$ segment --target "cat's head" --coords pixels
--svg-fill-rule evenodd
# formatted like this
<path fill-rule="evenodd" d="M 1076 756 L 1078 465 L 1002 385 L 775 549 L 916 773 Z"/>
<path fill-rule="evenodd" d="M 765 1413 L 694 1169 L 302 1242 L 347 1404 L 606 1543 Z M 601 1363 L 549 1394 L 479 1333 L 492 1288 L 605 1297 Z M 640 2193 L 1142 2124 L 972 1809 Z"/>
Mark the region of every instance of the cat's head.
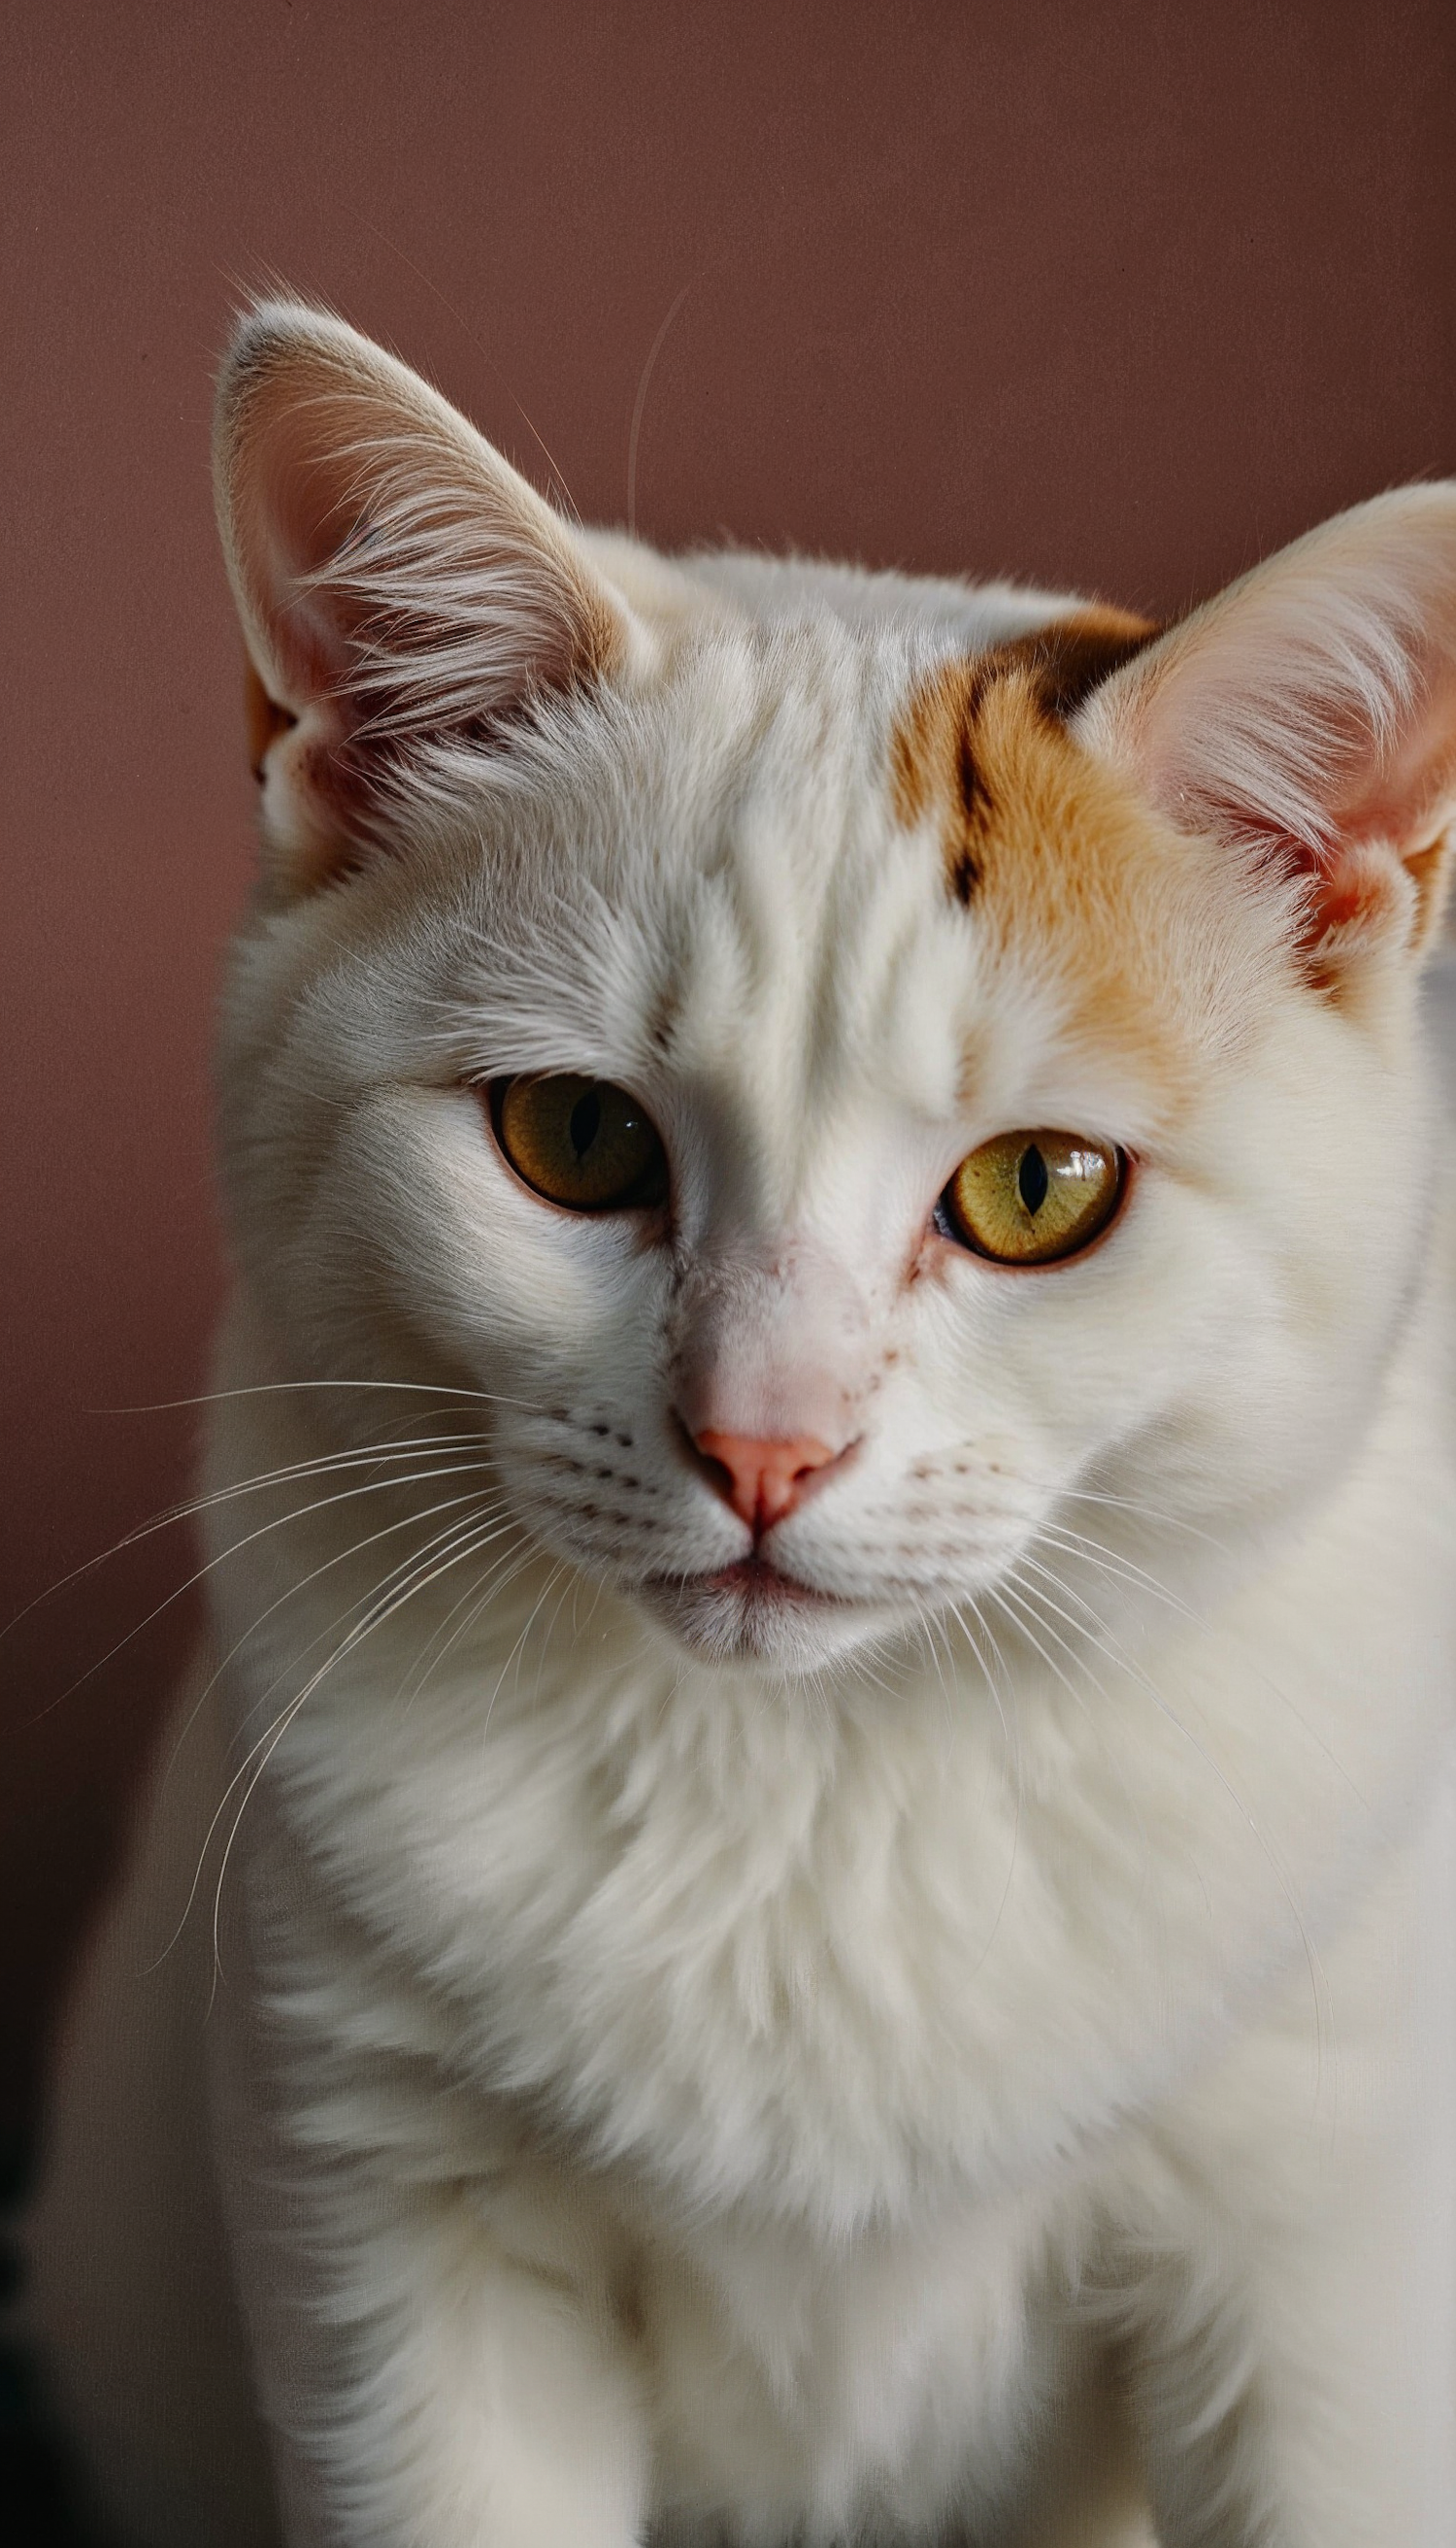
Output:
<path fill-rule="evenodd" d="M 847 582 L 724 571 L 572 529 L 430 389 L 336 320 L 269 304 L 240 325 L 222 379 L 216 463 L 224 538 L 248 643 L 266 883 L 234 972 L 222 1065 L 225 1169 L 238 1260 L 283 1376 L 488 1393 L 489 1453 L 512 1521 L 548 1552 L 640 1602 L 699 1652 L 808 1671 L 880 1636 L 957 1617 L 990 1633 L 1072 1634 L 1078 1562 L 1120 1598 L 1148 1551 L 1253 1542 L 1340 1474 L 1367 1419 L 1429 1239 L 1435 1165 L 1414 1031 L 1416 967 L 1436 929 L 1456 760 L 1456 489 L 1412 488 L 1346 513 L 1162 635 L 1117 614 Z"/>

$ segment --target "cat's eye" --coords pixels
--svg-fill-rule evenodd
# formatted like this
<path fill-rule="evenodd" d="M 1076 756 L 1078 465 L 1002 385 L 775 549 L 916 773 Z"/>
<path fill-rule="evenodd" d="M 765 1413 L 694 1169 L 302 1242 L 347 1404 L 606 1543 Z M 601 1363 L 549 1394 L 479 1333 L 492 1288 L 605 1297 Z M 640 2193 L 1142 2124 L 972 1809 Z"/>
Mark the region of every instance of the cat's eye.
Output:
<path fill-rule="evenodd" d="M 492 1122 L 501 1150 L 522 1180 L 550 1202 L 580 1213 L 594 1213 L 658 1205 L 666 1199 L 669 1185 L 667 1156 L 656 1129 L 637 1099 L 616 1085 L 574 1073 L 516 1077 L 496 1083 L 491 1092 Z"/>
<path fill-rule="evenodd" d="M 1070 1256 L 1089 1244 L 1109 1223 L 1122 1196 L 1126 1175 L 1125 1155 L 1113 1145 L 1079 1135 L 1049 1129 L 1005 1134 L 981 1145 L 963 1161 L 943 1193 L 940 1207 L 948 1232 L 981 1255 L 1005 1264 L 1036 1265 Z"/>

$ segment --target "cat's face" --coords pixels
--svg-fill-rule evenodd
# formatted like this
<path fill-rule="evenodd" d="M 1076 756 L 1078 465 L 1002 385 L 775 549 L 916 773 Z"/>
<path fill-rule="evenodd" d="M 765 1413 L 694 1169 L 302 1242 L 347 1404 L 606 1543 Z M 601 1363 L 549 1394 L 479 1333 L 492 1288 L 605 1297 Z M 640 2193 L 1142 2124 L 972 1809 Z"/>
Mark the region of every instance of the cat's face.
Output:
<path fill-rule="evenodd" d="M 1127 624 L 1089 623 L 1065 682 L 1066 644 L 971 658 L 893 618 L 854 630 L 829 615 L 757 628 L 652 561 L 635 598 L 604 601 L 605 661 L 522 723 L 482 733 L 480 719 L 395 725 L 386 779 L 366 826 L 322 811 L 309 695 L 285 687 L 277 636 L 263 675 L 295 718 L 269 747 L 296 760 L 273 836 L 314 870 L 332 818 L 357 870 L 284 896 L 241 953 L 224 1060 L 225 1152 L 238 1253 L 290 1368 L 488 1393 L 491 1457 L 512 1520 L 551 1555 L 635 1600 L 694 1651 L 799 1674 L 908 1629 L 1025 1632 L 1091 1538 L 1115 1593 L 1134 1586 L 1129 1549 L 1246 1541 L 1295 1508 L 1338 1464 L 1364 1416 L 1422 1238 L 1421 1115 L 1403 947 L 1417 933 L 1415 888 L 1381 922 L 1377 893 L 1312 918 L 1310 879 L 1204 820 L 1177 823 L 1131 753 L 1158 705 Z M 369 784 L 357 723 L 336 755 L 348 790 Z"/>
<path fill-rule="evenodd" d="M 309 1369 L 440 1380 L 497 1395 L 488 1430 L 511 1509 L 546 1548 L 633 1592 L 697 1648 L 809 1665 L 895 1624 L 959 1608 L 1009 1578 L 1051 1518 L 1108 1539 L 1065 1490 L 1094 1488 L 1204 1526 L 1281 1502 L 1357 1410 L 1410 1221 L 1392 1211 L 1408 1130 L 1367 1067 L 1357 1033 L 1293 976 L 1278 898 L 1229 889 L 1216 863 L 1128 806 L 1127 793 L 1038 716 L 1021 682 L 981 719 L 984 778 L 1009 812 L 986 826 L 979 881 L 967 905 L 950 879 L 939 792 L 907 825 L 893 765 L 922 684 L 902 644 L 801 631 L 708 636 L 646 700 L 583 702 L 515 758 L 508 793 L 484 778 L 431 845 L 275 922 L 265 966 L 297 945 L 302 971 L 230 1109 L 233 1172 L 280 1332 L 309 1339 Z M 1051 1128 L 1126 1162 L 1122 1196 L 1101 1233 L 1046 1264 L 1000 1262 L 965 1243 L 940 1203 L 960 1162 L 1003 1135 Z M 499 1091 L 544 1072 L 630 1091 L 666 1153 L 667 1195 L 602 1211 L 548 1200 L 508 1158 Z M 691 1443 L 710 1433 L 823 1443 L 832 1455 L 784 1518 L 756 1534 Z M 1350 1186 L 1382 1154 L 1388 1191 L 1350 1212 Z"/>

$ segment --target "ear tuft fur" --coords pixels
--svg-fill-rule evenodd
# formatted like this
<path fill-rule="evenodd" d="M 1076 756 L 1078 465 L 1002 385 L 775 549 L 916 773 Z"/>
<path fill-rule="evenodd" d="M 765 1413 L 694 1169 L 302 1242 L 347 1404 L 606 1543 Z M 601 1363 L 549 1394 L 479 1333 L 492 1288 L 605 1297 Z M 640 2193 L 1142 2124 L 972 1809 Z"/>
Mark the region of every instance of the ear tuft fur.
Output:
<path fill-rule="evenodd" d="M 539 697 L 608 677 L 626 657 L 626 609 L 591 569 L 567 525 L 475 429 L 417 376 L 335 318 L 291 302 L 264 301 L 239 321 L 219 382 L 214 450 L 219 521 L 250 655 L 268 711 L 252 716 L 264 785 L 264 834 L 293 880 L 314 883 L 386 836 L 401 790 L 428 785 L 430 754 L 467 744 L 489 746 Z"/>
<path fill-rule="evenodd" d="M 1434 485 L 1394 492 L 1339 516 L 1259 567 L 1177 627 L 1095 695 L 1076 722 L 1083 743 L 1130 769 L 1180 827 L 1207 832 L 1295 871 L 1308 882 L 1308 950 L 1321 978 L 1367 953 L 1426 945 L 1440 910 L 1446 836 L 1456 809 L 1456 485 Z"/>

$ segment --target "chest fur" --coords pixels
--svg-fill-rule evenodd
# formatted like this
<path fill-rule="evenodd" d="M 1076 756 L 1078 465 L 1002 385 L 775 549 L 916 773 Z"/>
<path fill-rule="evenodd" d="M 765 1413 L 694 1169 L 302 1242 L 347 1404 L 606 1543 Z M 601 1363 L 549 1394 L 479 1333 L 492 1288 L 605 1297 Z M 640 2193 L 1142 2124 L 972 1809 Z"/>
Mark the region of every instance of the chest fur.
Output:
<path fill-rule="evenodd" d="M 578 1654 L 558 1683 L 484 1714 L 479 1684 L 464 1672 L 425 1708 L 403 1709 L 386 1656 L 330 1709 L 303 1716 L 280 1766 L 279 1804 L 318 1900 L 342 1915 L 324 1957 L 341 2001 L 461 2078 L 543 2111 L 598 2163 L 671 2183 L 695 2204 L 806 2217 L 833 2230 L 908 2215 L 935 2192 L 1007 2193 L 1093 2139 L 1218 2040 L 1254 1969 L 1298 1956 L 1302 1932 L 1259 1807 L 1136 1684 L 1099 1724 L 1083 1709 L 1044 1710 L 1015 1744 L 983 1691 L 908 1692 L 817 1727 L 772 1696 L 654 1683 L 637 1659 L 584 1671 Z"/>

